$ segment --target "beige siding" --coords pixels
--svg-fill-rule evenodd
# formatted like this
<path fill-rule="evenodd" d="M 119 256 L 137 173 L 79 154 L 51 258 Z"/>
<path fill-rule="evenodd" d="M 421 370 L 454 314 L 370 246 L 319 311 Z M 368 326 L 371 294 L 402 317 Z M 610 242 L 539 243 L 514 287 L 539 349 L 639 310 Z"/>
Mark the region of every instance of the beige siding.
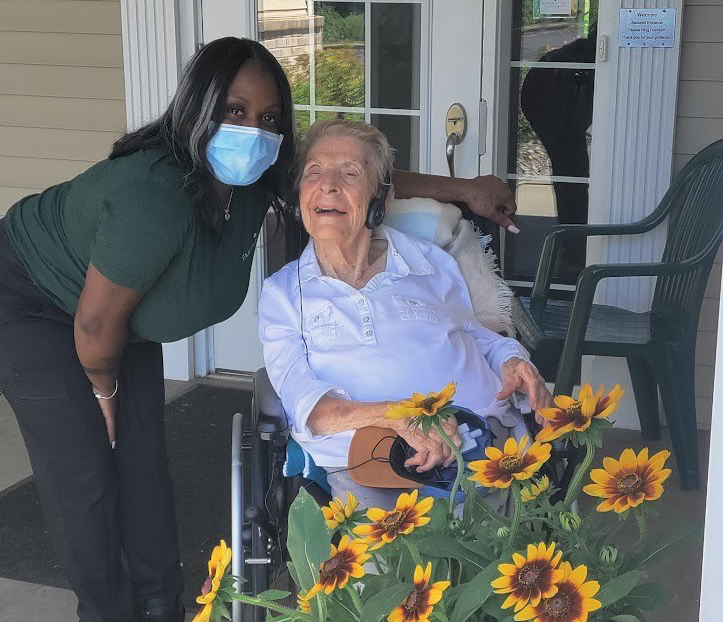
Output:
<path fill-rule="evenodd" d="M 723 39 L 723 0 L 686 0 L 684 9 L 680 75 L 674 161 L 674 172 L 680 171 L 693 155 L 712 142 L 723 137 Z M 711 274 L 699 321 L 696 360 L 696 397 L 698 422 L 702 427 L 710 426 L 711 417 L 718 311 L 720 300 L 721 266 L 723 252 L 719 252 Z"/>
<path fill-rule="evenodd" d="M 0 216 L 19 198 L 73 177 L 107 155 L 113 142 L 125 128 L 125 109 L 120 4 L 119 0 L 0 0 Z"/>

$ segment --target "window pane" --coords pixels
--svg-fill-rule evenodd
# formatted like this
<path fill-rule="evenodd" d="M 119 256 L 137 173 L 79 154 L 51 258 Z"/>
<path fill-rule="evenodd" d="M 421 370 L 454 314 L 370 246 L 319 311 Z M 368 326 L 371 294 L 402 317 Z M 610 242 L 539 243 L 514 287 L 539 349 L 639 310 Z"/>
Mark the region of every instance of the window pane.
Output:
<path fill-rule="evenodd" d="M 508 172 L 523 174 L 589 177 L 588 142 L 591 138 L 594 79 L 594 70 L 580 69 L 549 69 L 539 66 L 532 68 L 512 68 L 510 79 L 510 126 L 508 159 Z"/>
<path fill-rule="evenodd" d="M 534 181 L 520 181 L 516 184 L 516 200 L 519 207 L 515 220 L 520 230 L 519 234 L 505 236 L 504 277 L 509 280 L 533 281 L 541 254 L 544 237 L 553 226 L 560 223 L 587 223 L 588 185 L 584 184 Z M 582 238 L 566 240 L 558 254 L 553 281 L 559 283 L 574 284 L 585 263 L 586 239 Z"/>
<path fill-rule="evenodd" d="M 297 137 L 299 138 L 303 137 L 308 130 L 310 125 L 310 111 L 296 110 L 295 113 L 296 125 L 296 129 Z"/>
<path fill-rule="evenodd" d="M 372 107 L 385 108 L 419 109 L 420 83 L 420 57 L 421 7 L 417 4 L 385 4 L 371 4 L 371 38 L 370 98 Z"/>
<path fill-rule="evenodd" d="M 595 45 L 599 0 L 572 0 L 572 9 L 570 15 L 540 15 L 539 0 L 516 0 L 514 4 L 512 60 L 536 61 L 542 59 L 564 62 L 595 62 Z"/>
<path fill-rule="evenodd" d="M 329 106 L 363 107 L 365 102 L 365 79 L 364 68 L 365 46 L 365 20 L 363 3 L 325 2 L 315 2 L 315 14 L 322 18 L 321 33 L 322 48 L 316 50 L 315 61 L 315 104 Z"/>
<path fill-rule="evenodd" d="M 395 160 L 395 168 L 413 171 L 419 171 L 419 158 L 420 144 L 419 117 L 392 115 L 371 115 L 371 123 L 385 134 L 391 146 L 396 149 Z"/>

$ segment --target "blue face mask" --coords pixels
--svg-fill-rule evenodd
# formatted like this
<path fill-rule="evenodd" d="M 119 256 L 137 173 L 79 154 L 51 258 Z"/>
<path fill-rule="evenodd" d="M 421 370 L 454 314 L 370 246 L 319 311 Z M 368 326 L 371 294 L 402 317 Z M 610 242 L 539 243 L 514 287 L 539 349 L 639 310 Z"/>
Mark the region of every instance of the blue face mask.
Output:
<path fill-rule="evenodd" d="M 207 146 L 207 156 L 214 175 L 218 180 L 228 185 L 237 186 L 244 186 L 252 184 L 257 181 L 268 168 L 276 162 L 284 135 L 271 133 L 257 128 L 240 126 L 229 124 L 221 124 L 217 131 Z"/>

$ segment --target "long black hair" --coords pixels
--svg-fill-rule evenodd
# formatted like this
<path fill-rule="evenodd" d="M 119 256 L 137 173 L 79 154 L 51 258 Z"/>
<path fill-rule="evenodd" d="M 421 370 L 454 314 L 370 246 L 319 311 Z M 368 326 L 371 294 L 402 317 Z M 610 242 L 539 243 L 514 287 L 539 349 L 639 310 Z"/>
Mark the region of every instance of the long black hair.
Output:
<path fill-rule="evenodd" d="M 180 80 L 176 93 L 166 111 L 155 121 L 121 137 L 113 146 L 109 159 L 121 157 L 145 148 L 160 148 L 174 156 L 184 172 L 184 186 L 192 196 L 203 222 L 213 231 L 219 230 L 223 221 L 223 207 L 211 185 L 212 173 L 206 154 L 206 148 L 215 131 L 225 118 L 227 93 L 230 85 L 242 65 L 251 59 L 262 64 L 275 80 L 281 98 L 282 110 L 277 129 L 284 137 L 277 160 L 256 183 L 264 193 L 268 203 L 278 214 L 281 208 L 281 201 L 287 201 L 291 195 L 290 171 L 295 153 L 293 106 L 290 85 L 282 67 L 273 55 L 261 44 L 253 40 L 227 37 L 206 44 L 189 61 Z"/>

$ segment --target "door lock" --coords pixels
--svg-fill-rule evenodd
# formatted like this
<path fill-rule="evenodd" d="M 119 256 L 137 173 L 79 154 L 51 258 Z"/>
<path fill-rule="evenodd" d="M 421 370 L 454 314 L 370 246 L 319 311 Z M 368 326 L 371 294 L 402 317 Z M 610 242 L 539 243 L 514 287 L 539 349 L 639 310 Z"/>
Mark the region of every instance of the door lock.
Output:
<path fill-rule="evenodd" d="M 447 161 L 451 178 L 455 176 L 454 157 L 455 147 L 463 141 L 467 130 L 467 116 L 464 108 L 460 103 L 455 103 L 448 109 L 445 122 L 447 139 L 445 148 Z"/>

